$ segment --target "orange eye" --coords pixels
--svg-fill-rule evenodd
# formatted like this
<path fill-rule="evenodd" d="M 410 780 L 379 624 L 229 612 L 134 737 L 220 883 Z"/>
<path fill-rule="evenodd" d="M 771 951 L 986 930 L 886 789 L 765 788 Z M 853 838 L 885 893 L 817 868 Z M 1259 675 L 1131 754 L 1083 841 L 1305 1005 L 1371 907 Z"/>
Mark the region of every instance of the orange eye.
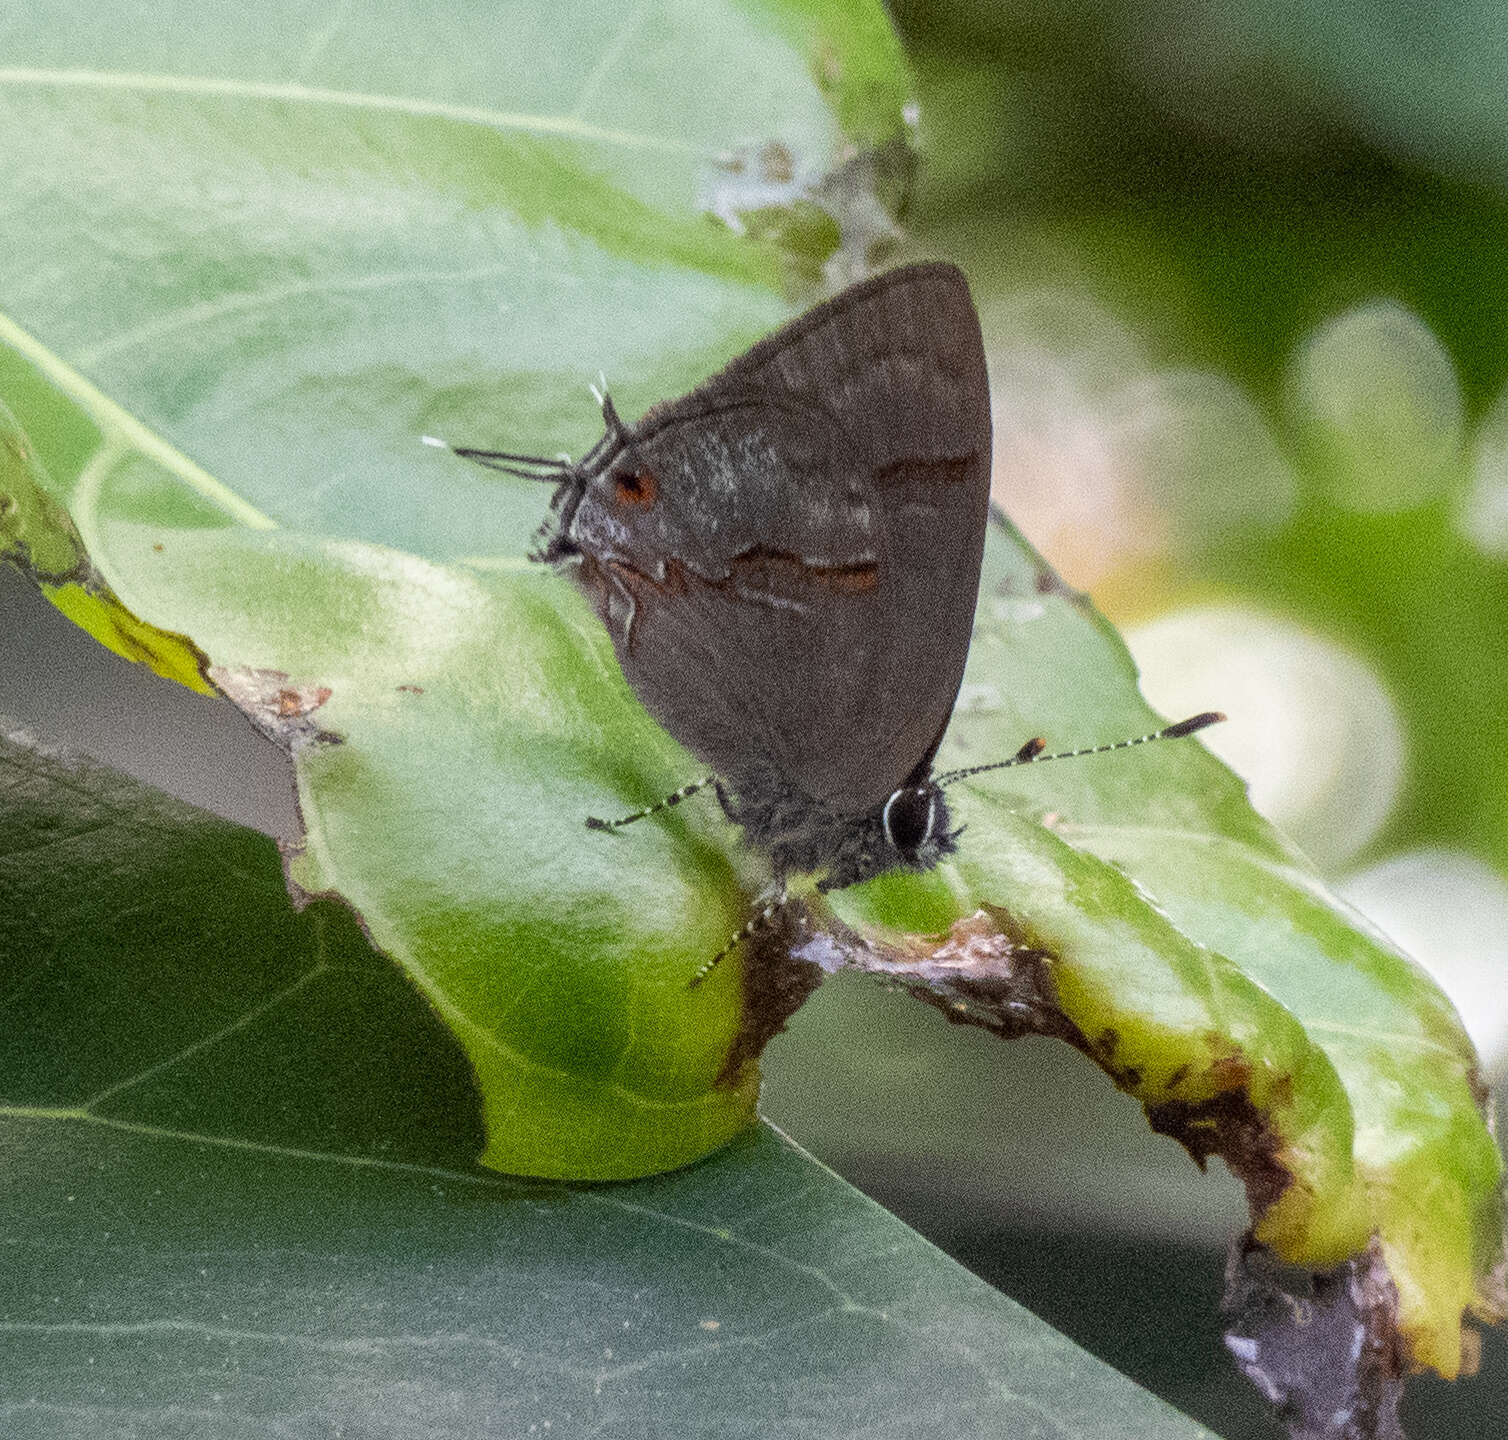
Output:
<path fill-rule="evenodd" d="M 616 493 L 621 503 L 645 509 L 653 503 L 657 495 L 657 482 L 653 473 L 645 468 L 631 472 L 625 472 L 614 477 Z"/>

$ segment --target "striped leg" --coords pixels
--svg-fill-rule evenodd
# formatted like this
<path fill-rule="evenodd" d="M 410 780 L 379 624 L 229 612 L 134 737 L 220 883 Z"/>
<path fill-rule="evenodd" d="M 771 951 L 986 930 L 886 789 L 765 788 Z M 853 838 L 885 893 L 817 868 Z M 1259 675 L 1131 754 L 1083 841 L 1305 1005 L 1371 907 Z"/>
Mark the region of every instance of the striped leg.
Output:
<path fill-rule="evenodd" d="M 772 928 L 787 902 L 787 895 L 783 885 L 778 896 L 761 904 L 750 918 L 730 940 L 726 946 L 702 965 L 689 982 L 689 989 L 700 985 L 724 959 L 745 940 L 766 929 Z"/>
<path fill-rule="evenodd" d="M 586 828 L 602 831 L 612 831 L 644 818 L 674 807 L 708 786 L 716 783 L 716 777 L 710 775 L 700 780 L 688 784 L 651 806 L 615 820 L 605 820 L 592 816 L 586 817 Z"/>

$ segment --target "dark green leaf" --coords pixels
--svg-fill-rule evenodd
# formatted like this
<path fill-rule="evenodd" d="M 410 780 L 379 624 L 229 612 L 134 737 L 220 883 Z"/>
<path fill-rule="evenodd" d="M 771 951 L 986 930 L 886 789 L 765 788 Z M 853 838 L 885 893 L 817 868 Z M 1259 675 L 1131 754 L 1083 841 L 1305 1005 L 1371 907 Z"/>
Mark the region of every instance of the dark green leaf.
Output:
<path fill-rule="evenodd" d="M 712 1160 L 664 1179 L 592 1188 L 506 1180 L 472 1163 L 483 1136 L 467 1065 L 453 1038 L 398 970 L 368 947 L 344 907 L 325 901 L 291 912 L 273 843 L 0 728 L 0 991 L 7 1003 L 0 1057 L 0 1235 L 0 1417 L 16 1440 L 285 1436 L 460 1437 L 534 1434 L 938 1437 L 1189 1440 L 1205 1434 L 964 1271 L 768 1129 L 750 1133 Z"/>

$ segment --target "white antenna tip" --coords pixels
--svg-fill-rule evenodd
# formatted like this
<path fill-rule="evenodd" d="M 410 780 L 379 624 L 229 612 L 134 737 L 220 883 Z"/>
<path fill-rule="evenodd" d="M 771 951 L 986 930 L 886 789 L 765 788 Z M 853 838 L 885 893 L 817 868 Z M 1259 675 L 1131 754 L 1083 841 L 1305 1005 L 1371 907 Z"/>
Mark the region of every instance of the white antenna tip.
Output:
<path fill-rule="evenodd" d="M 438 437 L 428 434 L 419 436 L 421 443 L 428 446 L 450 450 L 452 448 L 448 442 Z"/>
<path fill-rule="evenodd" d="M 590 384 L 588 388 L 599 408 L 603 407 L 604 401 L 604 391 L 595 384 Z"/>

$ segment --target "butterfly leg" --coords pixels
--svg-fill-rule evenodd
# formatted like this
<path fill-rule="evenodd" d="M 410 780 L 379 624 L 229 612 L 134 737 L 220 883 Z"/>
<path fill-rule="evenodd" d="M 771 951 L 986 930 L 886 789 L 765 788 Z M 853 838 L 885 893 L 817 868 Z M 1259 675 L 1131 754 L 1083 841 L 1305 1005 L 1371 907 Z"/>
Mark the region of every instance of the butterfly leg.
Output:
<path fill-rule="evenodd" d="M 674 807 L 708 786 L 718 784 L 716 777 L 710 775 L 700 780 L 687 784 L 653 805 L 614 820 L 606 820 L 593 816 L 586 817 L 586 826 L 592 830 L 610 831 Z"/>
<path fill-rule="evenodd" d="M 727 956 L 742 943 L 754 935 L 773 926 L 787 902 L 786 886 L 782 880 L 777 893 L 759 905 L 748 921 L 731 938 L 725 947 L 703 964 L 692 977 L 687 988 L 694 988 L 702 983 Z"/>

